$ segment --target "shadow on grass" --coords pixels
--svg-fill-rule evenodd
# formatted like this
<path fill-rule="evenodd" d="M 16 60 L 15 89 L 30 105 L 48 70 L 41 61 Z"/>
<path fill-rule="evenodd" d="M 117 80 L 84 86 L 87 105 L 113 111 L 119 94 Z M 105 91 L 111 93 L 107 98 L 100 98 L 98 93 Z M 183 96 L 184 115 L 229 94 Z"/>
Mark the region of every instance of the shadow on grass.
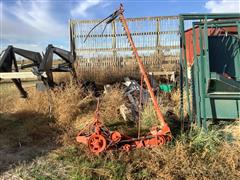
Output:
<path fill-rule="evenodd" d="M 53 123 L 54 120 L 43 114 L 37 112 L 25 111 L 13 113 L 0 113 L 0 174 L 12 167 L 24 161 L 28 162 L 32 160 L 38 156 L 41 156 L 54 149 L 59 146 L 56 142 L 58 133 L 56 129 L 54 128 Z"/>

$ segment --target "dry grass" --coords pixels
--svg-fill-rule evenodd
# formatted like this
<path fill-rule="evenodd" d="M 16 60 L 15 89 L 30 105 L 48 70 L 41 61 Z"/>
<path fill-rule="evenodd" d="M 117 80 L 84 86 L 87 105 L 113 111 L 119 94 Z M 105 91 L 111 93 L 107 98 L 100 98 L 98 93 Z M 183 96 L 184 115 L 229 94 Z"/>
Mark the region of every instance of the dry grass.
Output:
<path fill-rule="evenodd" d="M 81 145 L 75 143 L 75 135 L 79 130 L 92 120 L 97 100 L 93 97 L 91 92 L 85 92 L 77 84 L 69 83 L 64 87 L 55 89 L 54 91 L 42 92 L 38 92 L 33 89 L 29 89 L 30 98 L 26 100 L 20 100 L 15 92 L 11 90 L 7 91 L 7 96 L 1 95 L 0 126 L 0 167 L 3 174 L 0 177 L 3 179 L 232 179 L 238 179 L 240 175 L 240 158 L 239 123 L 237 124 L 225 127 L 224 131 L 212 131 L 207 134 L 194 130 L 189 134 L 184 134 L 171 143 L 163 147 L 158 147 L 151 149 L 141 149 L 127 153 L 121 152 L 110 152 L 96 157 L 88 153 L 85 146 Z M 106 94 L 100 96 L 100 109 L 101 117 L 105 124 L 112 129 L 117 129 L 128 134 L 131 129 L 126 122 L 122 123 L 123 121 L 118 111 L 119 106 L 125 102 L 122 90 L 116 86 Z M 152 105 L 148 104 L 144 109 L 142 113 L 142 127 L 147 128 L 157 123 Z M 178 91 L 171 96 L 173 103 L 165 105 L 161 104 L 164 114 L 168 107 L 178 112 L 178 107 L 174 107 L 179 103 Z M 55 150 L 50 149 L 48 146 L 54 146 Z M 229 134 L 235 138 L 229 139 Z"/>
<path fill-rule="evenodd" d="M 227 125 L 222 129 L 221 130 L 224 134 L 228 135 L 227 138 L 230 141 L 235 141 L 239 143 L 240 145 L 240 120 L 239 120 L 235 122 L 228 125 Z"/>
<path fill-rule="evenodd" d="M 41 113 L 49 117 L 54 117 L 58 125 L 65 127 L 73 121 L 81 111 L 87 108 L 86 105 L 91 102 L 93 98 L 91 92 L 84 92 L 80 85 L 72 83 L 68 83 L 63 87 L 55 88 L 54 90 L 50 90 L 42 92 L 37 91 L 35 88 L 28 89 L 29 98 L 25 99 L 18 98 L 17 96 L 13 96 L 9 95 L 3 98 L 1 104 L 1 108 L 2 112 L 7 112 L 11 113 L 16 112 L 20 112 L 26 110 L 32 112 Z"/>
<path fill-rule="evenodd" d="M 119 108 L 122 104 L 126 103 L 126 100 L 124 96 L 123 91 L 118 87 L 120 86 L 116 85 L 111 88 L 106 94 L 103 94 L 99 97 L 100 101 L 99 107 L 100 119 L 104 124 L 112 130 L 119 128 L 117 129 L 125 133 L 128 129 L 127 124 L 123 119 L 121 115 L 120 116 Z M 79 114 L 73 126 L 74 128 L 79 130 L 83 128 L 88 124 L 93 121 L 94 116 L 94 112 L 96 109 L 97 99 L 94 99 L 91 104 L 88 105 L 91 105 L 87 107 L 85 111 Z"/>
<path fill-rule="evenodd" d="M 140 76 L 139 71 L 139 67 L 135 58 L 130 56 L 129 57 L 119 58 L 114 59 L 110 57 L 99 56 L 94 58 L 89 59 L 85 59 L 81 58 L 76 60 L 76 69 L 78 77 L 83 80 L 92 80 L 98 83 L 106 84 L 109 83 L 119 82 L 119 80 L 123 80 L 125 76 L 139 78 Z M 178 71 L 178 67 L 177 63 L 176 58 L 170 56 L 166 56 L 162 53 L 156 53 L 149 56 L 140 56 L 146 70 L 149 71 Z"/>
<path fill-rule="evenodd" d="M 154 107 L 152 103 L 148 103 L 144 108 L 141 114 L 141 124 L 142 128 L 145 128 L 155 126 L 159 124 L 159 122 L 157 118 L 156 114 L 154 110 Z"/>
<path fill-rule="evenodd" d="M 73 79 L 72 78 L 70 71 L 69 73 L 63 72 L 54 72 L 53 75 L 54 82 L 58 83 L 56 84 L 62 83 L 69 82 Z"/>
<path fill-rule="evenodd" d="M 173 111 L 179 118 L 180 116 L 180 91 L 179 89 L 175 91 L 171 94 L 171 101 L 173 104 Z M 187 114 L 187 105 L 188 104 L 184 104 L 183 111 L 184 109 L 184 116 L 188 115 Z M 183 97 L 183 101 L 186 103 L 187 101 L 187 97 L 186 92 L 184 92 Z"/>
<path fill-rule="evenodd" d="M 88 155 L 83 151 L 73 146 L 69 146 L 59 150 L 52 152 L 45 157 L 37 158 L 33 163 L 27 164 L 25 163 L 6 173 L 10 178 L 16 176 L 25 179 L 39 178 L 46 179 L 52 178 L 71 179 L 232 179 L 238 179 L 240 171 L 239 166 L 240 157 L 239 159 L 240 148 L 239 145 L 224 143 L 216 147 L 217 153 L 197 151 L 194 146 L 188 143 L 184 143 L 180 140 L 173 145 L 169 145 L 164 147 L 157 147 L 150 150 L 143 149 L 128 153 L 119 152 L 117 153 L 109 153 L 103 156 L 93 157 Z"/>
<path fill-rule="evenodd" d="M 111 90 L 102 96 L 100 104 L 100 116 L 104 123 L 109 124 L 115 123 L 123 120 L 119 112 L 119 107 L 126 102 L 125 97 L 124 99 L 124 94 L 123 90 L 119 89 L 119 87 L 117 86 L 113 86 Z"/>

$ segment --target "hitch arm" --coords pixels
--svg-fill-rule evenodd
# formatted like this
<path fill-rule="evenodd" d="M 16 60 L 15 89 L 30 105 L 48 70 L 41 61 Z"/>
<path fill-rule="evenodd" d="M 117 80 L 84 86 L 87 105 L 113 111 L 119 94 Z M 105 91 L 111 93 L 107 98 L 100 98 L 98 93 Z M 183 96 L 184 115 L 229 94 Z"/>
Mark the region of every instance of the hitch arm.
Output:
<path fill-rule="evenodd" d="M 168 126 L 164 119 L 164 117 L 158 105 L 158 103 L 153 91 L 149 80 L 147 76 L 146 71 L 138 53 L 138 52 L 131 35 L 125 18 L 123 14 L 123 7 L 121 4 L 120 9 L 121 12 L 119 17 L 121 22 L 122 22 L 124 30 L 125 30 L 126 34 L 134 55 L 138 63 L 140 70 L 141 75 L 142 75 L 147 86 L 147 88 L 151 97 L 152 101 L 154 105 L 154 108 L 156 112 L 157 116 L 160 121 L 161 125 L 170 131 L 170 129 L 166 127 L 168 127 Z"/>

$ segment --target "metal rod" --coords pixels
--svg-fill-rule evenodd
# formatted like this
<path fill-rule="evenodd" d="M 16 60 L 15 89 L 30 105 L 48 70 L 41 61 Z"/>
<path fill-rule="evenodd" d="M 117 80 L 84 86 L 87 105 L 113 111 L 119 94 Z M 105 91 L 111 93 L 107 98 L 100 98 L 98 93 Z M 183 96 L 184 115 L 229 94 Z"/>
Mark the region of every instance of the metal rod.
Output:
<path fill-rule="evenodd" d="M 185 72 L 185 85 L 187 100 L 187 108 L 188 114 L 191 120 L 191 118 L 192 114 L 190 108 L 190 102 L 189 91 L 188 76 L 188 68 L 187 63 L 186 48 L 186 42 L 184 28 L 184 19 L 181 18 L 180 21 L 180 29 L 182 33 L 181 36 L 182 40 L 181 44 L 182 42 L 183 54 L 184 59 L 183 63 Z"/>
<path fill-rule="evenodd" d="M 201 76 L 199 76 L 200 82 L 201 92 L 200 90 L 201 96 L 201 107 L 202 111 L 201 113 L 203 114 L 203 121 L 201 121 L 201 125 L 203 125 L 203 122 L 206 122 L 206 112 L 205 95 L 204 83 L 205 79 L 204 64 L 205 62 L 203 60 L 204 55 L 203 50 L 203 39 L 202 34 L 203 32 L 202 27 L 199 27 L 199 32 L 200 48 L 200 60 L 202 60 L 198 63 L 200 63 L 199 69 L 200 67 L 200 70 Z M 202 118 L 202 115 L 200 115 L 201 116 Z"/>
<path fill-rule="evenodd" d="M 126 31 L 129 42 L 133 50 L 133 52 L 136 58 L 139 65 L 140 71 L 144 78 L 144 80 L 146 84 L 150 95 L 156 111 L 157 116 L 160 121 L 163 127 L 164 126 L 168 126 L 165 121 L 164 118 L 164 117 L 158 105 L 157 99 L 156 98 L 154 94 L 151 86 L 149 81 L 144 67 L 137 50 L 133 41 L 125 19 L 123 14 L 120 14 L 120 20 L 123 24 L 125 31 Z"/>

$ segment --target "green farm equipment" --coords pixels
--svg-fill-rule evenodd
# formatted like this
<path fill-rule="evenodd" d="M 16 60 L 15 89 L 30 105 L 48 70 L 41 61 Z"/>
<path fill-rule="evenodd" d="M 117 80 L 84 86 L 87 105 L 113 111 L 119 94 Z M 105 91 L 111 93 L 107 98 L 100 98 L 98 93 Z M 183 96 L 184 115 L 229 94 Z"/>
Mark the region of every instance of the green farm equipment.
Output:
<path fill-rule="evenodd" d="M 190 122 L 196 122 L 198 126 L 207 129 L 207 120 L 211 119 L 216 121 L 238 119 L 240 118 L 240 14 L 200 14 L 188 15 L 180 15 L 181 50 L 180 52 L 181 96 L 181 112 L 183 112 L 183 107 L 186 103 Z M 185 92 L 187 96 L 187 103 L 183 102 L 183 93 Z M 185 22 L 191 22 L 191 28 L 186 30 L 185 27 L 187 23 Z M 191 74 L 188 73 L 188 69 L 191 69 Z M 181 113 L 182 119 L 185 119 Z"/>
<path fill-rule="evenodd" d="M 167 93 L 171 93 L 174 87 L 174 84 L 160 84 L 159 87 L 160 90 Z"/>

